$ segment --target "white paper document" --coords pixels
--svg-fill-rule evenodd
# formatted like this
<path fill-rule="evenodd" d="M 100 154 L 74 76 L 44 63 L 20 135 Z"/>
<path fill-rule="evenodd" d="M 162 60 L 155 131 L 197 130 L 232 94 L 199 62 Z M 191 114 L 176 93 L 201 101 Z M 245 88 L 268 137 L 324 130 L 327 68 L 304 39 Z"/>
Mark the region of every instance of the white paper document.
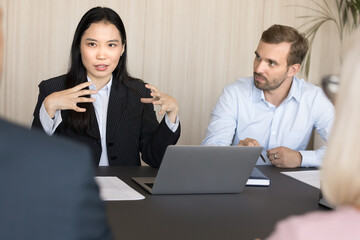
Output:
<path fill-rule="evenodd" d="M 130 187 L 125 183 L 123 181 L 116 177 L 107 177 L 98 176 L 94 178 L 100 189 L 100 196 L 102 200 L 107 201 L 112 201 L 133 200 L 141 200 L 145 198 L 145 197 Z"/>
<path fill-rule="evenodd" d="M 320 170 L 311 170 L 307 171 L 297 171 L 281 172 L 281 173 L 291 177 L 299 181 L 303 182 L 316 188 L 320 189 Z"/>

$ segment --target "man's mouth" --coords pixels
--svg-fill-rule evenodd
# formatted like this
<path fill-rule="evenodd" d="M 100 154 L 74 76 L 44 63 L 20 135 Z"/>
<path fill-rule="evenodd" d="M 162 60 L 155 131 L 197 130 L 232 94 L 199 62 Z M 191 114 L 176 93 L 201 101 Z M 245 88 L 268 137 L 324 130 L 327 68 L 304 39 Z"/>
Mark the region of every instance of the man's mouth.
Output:
<path fill-rule="evenodd" d="M 267 82 L 267 78 L 260 74 L 256 73 L 254 73 L 254 79 L 259 82 Z"/>

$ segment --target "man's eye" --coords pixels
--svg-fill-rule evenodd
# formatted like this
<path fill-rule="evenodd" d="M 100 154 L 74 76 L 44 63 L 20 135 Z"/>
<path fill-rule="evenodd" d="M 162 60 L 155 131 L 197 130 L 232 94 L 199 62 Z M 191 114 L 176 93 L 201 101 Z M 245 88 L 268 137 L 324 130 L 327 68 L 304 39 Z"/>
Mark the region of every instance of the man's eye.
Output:
<path fill-rule="evenodd" d="M 270 66 L 276 66 L 276 63 L 271 61 L 269 63 Z"/>

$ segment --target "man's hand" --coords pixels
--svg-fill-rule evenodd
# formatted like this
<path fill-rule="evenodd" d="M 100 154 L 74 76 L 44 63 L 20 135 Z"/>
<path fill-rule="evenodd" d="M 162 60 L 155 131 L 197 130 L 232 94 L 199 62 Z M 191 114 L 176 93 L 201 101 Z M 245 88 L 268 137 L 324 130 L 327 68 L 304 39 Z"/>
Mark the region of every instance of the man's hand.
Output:
<path fill-rule="evenodd" d="M 267 150 L 267 156 L 270 160 L 273 165 L 280 168 L 295 168 L 300 166 L 302 162 L 302 155 L 297 151 L 284 147 L 279 147 Z"/>
<path fill-rule="evenodd" d="M 260 145 L 257 141 L 257 140 L 249 138 L 245 138 L 247 139 L 241 140 L 239 141 L 238 146 L 248 146 L 259 147 Z"/>

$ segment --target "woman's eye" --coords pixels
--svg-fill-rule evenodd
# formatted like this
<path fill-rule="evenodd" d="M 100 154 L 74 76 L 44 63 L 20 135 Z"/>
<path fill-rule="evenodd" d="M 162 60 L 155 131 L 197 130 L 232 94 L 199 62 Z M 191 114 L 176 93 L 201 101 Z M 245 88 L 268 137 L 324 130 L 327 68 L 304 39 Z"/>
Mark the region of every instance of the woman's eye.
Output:
<path fill-rule="evenodd" d="M 112 43 L 111 44 L 110 42 L 109 47 L 116 47 L 116 44 Z"/>
<path fill-rule="evenodd" d="M 87 44 L 92 47 L 96 46 L 97 45 L 93 42 L 91 42 Z"/>

